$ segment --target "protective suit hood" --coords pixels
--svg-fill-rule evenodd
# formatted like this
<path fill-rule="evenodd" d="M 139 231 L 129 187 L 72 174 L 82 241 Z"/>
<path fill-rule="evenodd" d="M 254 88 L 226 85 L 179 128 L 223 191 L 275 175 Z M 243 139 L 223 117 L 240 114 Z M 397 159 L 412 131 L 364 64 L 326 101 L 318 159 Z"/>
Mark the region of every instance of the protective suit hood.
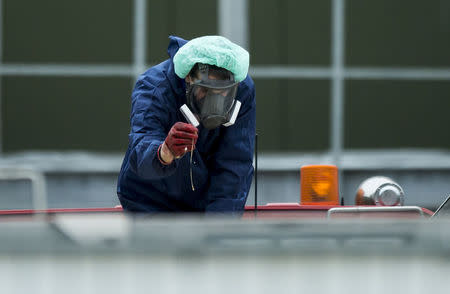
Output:
<path fill-rule="evenodd" d="M 184 45 L 188 42 L 188 41 L 176 36 L 171 36 L 173 35 L 169 36 L 170 41 L 169 44 L 167 51 L 169 56 L 172 60 L 173 63 L 173 58 L 177 51 Z"/>

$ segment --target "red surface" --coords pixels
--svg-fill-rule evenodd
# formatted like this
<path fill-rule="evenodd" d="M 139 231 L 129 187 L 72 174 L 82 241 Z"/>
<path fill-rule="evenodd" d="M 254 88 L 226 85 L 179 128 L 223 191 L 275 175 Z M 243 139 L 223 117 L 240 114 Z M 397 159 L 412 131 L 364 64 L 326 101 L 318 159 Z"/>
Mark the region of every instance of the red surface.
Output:
<path fill-rule="evenodd" d="M 59 209 L 37 210 L 28 209 L 22 210 L 0 210 L 0 215 L 22 215 L 26 214 L 47 213 L 51 214 L 58 213 L 86 213 L 109 212 L 121 212 L 123 211 L 122 207 L 116 207 L 112 208 L 81 208 Z"/>
<path fill-rule="evenodd" d="M 431 216 L 435 213 L 430 210 L 425 208 L 421 208 L 423 212 L 427 215 Z"/>

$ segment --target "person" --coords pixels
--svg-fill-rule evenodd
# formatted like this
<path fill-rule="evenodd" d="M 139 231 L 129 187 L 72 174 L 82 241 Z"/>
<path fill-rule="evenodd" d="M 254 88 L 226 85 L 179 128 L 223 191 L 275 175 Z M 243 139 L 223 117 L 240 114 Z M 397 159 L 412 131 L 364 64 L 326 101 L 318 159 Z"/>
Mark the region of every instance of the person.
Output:
<path fill-rule="evenodd" d="M 117 194 L 124 211 L 153 213 L 162 212 L 192 212 L 242 214 L 253 177 L 253 155 L 255 136 L 255 88 L 252 79 L 248 76 L 249 52 L 221 36 L 204 36 L 187 41 L 175 36 L 169 36 L 168 54 L 170 58 L 149 69 L 139 77 L 132 93 L 132 105 L 130 123 L 129 145 L 123 161 L 118 179 Z"/>

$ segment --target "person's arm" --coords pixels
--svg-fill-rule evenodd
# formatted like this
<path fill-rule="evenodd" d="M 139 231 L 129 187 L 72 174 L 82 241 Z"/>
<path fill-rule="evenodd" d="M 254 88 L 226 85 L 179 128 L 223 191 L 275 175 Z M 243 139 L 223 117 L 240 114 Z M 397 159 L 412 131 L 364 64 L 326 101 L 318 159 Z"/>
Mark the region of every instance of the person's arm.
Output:
<path fill-rule="evenodd" d="M 252 83 L 252 87 L 246 90 L 242 95 L 242 105 L 241 110 L 235 124 L 225 129 L 217 151 L 213 157 L 212 169 L 210 170 L 211 178 L 210 186 L 207 193 L 208 203 L 206 209 L 207 212 L 234 212 L 239 214 L 243 211 L 250 187 L 253 175 L 253 157 L 255 133 L 255 118 L 256 114 L 255 95 L 255 91 Z"/>
<path fill-rule="evenodd" d="M 170 116 L 171 111 L 175 108 L 174 103 L 170 103 L 156 87 L 144 79 L 140 79 L 137 83 L 132 95 L 131 131 L 129 135 L 130 153 L 130 157 L 129 162 L 131 170 L 141 177 L 148 179 L 154 179 L 163 178 L 172 175 L 175 171 L 178 164 L 176 159 L 184 155 L 192 147 L 192 140 L 197 141 L 197 128 L 177 121 L 172 127 L 169 123 L 173 120 Z"/>

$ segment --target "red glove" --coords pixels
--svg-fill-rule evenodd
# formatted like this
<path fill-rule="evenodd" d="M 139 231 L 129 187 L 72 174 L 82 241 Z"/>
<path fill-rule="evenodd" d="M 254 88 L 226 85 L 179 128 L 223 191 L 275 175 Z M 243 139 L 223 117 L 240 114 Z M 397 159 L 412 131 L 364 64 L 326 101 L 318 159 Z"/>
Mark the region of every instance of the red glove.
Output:
<path fill-rule="evenodd" d="M 173 125 L 168 134 L 166 138 L 164 143 L 169 149 L 175 158 L 178 158 L 184 155 L 185 153 L 194 149 L 198 138 L 198 132 L 197 128 L 190 124 L 185 123 L 181 122 L 178 122 Z"/>

